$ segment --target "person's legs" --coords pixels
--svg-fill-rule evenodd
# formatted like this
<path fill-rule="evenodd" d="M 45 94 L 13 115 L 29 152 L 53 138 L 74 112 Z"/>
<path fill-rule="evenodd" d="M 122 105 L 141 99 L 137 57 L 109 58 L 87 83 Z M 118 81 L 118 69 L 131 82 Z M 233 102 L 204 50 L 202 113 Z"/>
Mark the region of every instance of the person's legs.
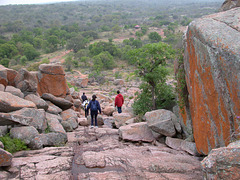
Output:
<path fill-rule="evenodd" d="M 93 118 L 94 114 L 92 112 L 91 114 L 91 126 L 93 126 Z"/>
<path fill-rule="evenodd" d="M 97 115 L 99 114 L 95 114 L 95 126 L 98 126 L 97 121 Z"/>
<path fill-rule="evenodd" d="M 117 107 L 118 111 L 118 113 L 122 113 L 122 111 L 121 107 Z"/>
<path fill-rule="evenodd" d="M 85 109 L 85 115 L 86 119 L 88 115 L 87 113 L 87 109 Z"/>

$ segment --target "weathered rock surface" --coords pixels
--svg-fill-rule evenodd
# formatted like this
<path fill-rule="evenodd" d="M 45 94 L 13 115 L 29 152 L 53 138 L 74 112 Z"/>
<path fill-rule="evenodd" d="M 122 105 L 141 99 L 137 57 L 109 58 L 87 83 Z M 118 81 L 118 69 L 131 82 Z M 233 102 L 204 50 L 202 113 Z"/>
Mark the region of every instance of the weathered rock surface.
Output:
<path fill-rule="evenodd" d="M 110 97 L 99 93 L 96 94 L 98 100 L 101 102 L 99 103 L 104 102 L 112 103 L 113 101 Z"/>
<path fill-rule="evenodd" d="M 9 112 L 21 109 L 25 107 L 31 108 L 35 108 L 36 106 L 33 102 L 25 100 L 17 96 L 12 95 L 11 93 L 5 92 L 0 91 L 0 111 L 3 112 Z"/>
<path fill-rule="evenodd" d="M 175 138 L 167 137 L 166 138 L 166 142 L 165 140 L 166 145 L 172 148 L 173 149 L 177 150 L 181 150 L 181 143 L 185 140 Z"/>
<path fill-rule="evenodd" d="M 118 128 L 124 125 L 127 125 L 124 123 L 133 117 L 128 113 L 123 113 L 117 114 L 119 113 L 114 113 L 113 115 L 115 126 Z"/>
<path fill-rule="evenodd" d="M 0 68 L 0 84 L 4 84 L 2 85 L 7 86 L 8 85 L 7 72 L 5 67 L 1 65 Z"/>
<path fill-rule="evenodd" d="M 68 109 L 66 110 L 62 112 L 61 111 L 61 116 L 63 120 L 64 121 L 65 121 L 72 117 L 73 118 L 77 119 L 78 117 L 76 112 L 72 109 Z"/>
<path fill-rule="evenodd" d="M 228 11 L 210 15 L 192 22 L 189 26 L 186 37 L 186 41 L 184 65 L 186 74 L 186 79 L 189 96 L 188 95 L 195 142 L 199 153 L 207 155 L 213 148 L 222 147 L 227 145 L 235 138 L 239 139 L 239 127 L 240 121 L 237 117 L 240 111 L 240 77 L 239 73 L 240 69 L 240 43 L 240 26 L 239 22 L 240 14 L 240 8 L 235 8 Z"/>
<path fill-rule="evenodd" d="M 57 97 L 64 97 L 69 93 L 69 89 L 65 78 L 65 73 L 61 65 L 45 64 L 41 64 L 39 67 L 39 71 L 40 71 L 37 76 L 38 78 L 38 93 L 39 93 L 41 97 L 43 93 L 49 93 Z"/>
<path fill-rule="evenodd" d="M 76 92 L 74 88 L 72 87 L 73 88 L 69 88 L 70 95 L 75 99 L 80 99 L 79 92 Z"/>
<path fill-rule="evenodd" d="M 57 132 L 66 133 L 62 125 L 61 124 L 62 118 L 59 116 L 53 114 L 47 113 L 46 114 L 46 119 L 49 126 L 51 132 Z"/>
<path fill-rule="evenodd" d="M 220 11 L 226 11 L 233 8 L 238 7 L 240 7 L 240 0 L 225 0 L 221 8 L 220 7 Z"/>
<path fill-rule="evenodd" d="M 102 113 L 108 116 L 112 116 L 114 111 L 115 111 L 115 108 L 112 106 L 109 106 L 105 107 L 102 111 L 104 112 Z"/>
<path fill-rule="evenodd" d="M 79 118 L 71 117 L 67 119 L 67 121 L 73 129 L 76 129 L 78 127 L 78 123 L 77 119 Z"/>
<path fill-rule="evenodd" d="M 29 117 L 33 119 L 31 120 L 33 121 L 29 122 L 29 125 L 34 127 L 40 132 L 44 132 L 44 131 L 47 127 L 46 117 L 45 119 L 46 114 L 44 110 L 42 109 L 25 108 L 22 109 L 17 111 L 11 112 L 11 114 L 16 115 L 22 116 L 25 117 Z"/>
<path fill-rule="evenodd" d="M 2 84 L 0 84 L 0 91 L 4 91 L 3 92 L 5 91 L 5 86 Z"/>
<path fill-rule="evenodd" d="M 24 99 L 30 101 L 31 101 L 36 105 L 38 109 L 44 109 L 46 111 L 48 108 L 48 104 L 45 102 L 47 101 L 45 101 L 41 98 L 40 97 L 33 94 L 31 94 L 27 95 Z"/>
<path fill-rule="evenodd" d="M 27 125 L 25 126 L 29 125 L 30 125 L 30 124 L 33 120 L 33 118 L 32 117 L 28 117 L 20 115 L 16 115 L 7 113 L 0 113 L 0 126 L 11 125 L 24 125 L 22 126 Z"/>
<path fill-rule="evenodd" d="M 194 142 L 190 142 L 186 140 L 176 138 L 166 137 L 166 142 L 165 140 L 166 145 L 176 150 L 179 150 L 184 151 L 194 156 L 199 156 L 199 153 L 197 152 L 196 145 Z"/>
<path fill-rule="evenodd" d="M 121 126 L 119 129 L 119 137 L 125 140 L 136 142 L 140 141 L 147 142 L 153 142 L 154 140 L 154 138 L 152 132 L 148 126 L 146 122 L 142 122 L 140 123 L 136 123 L 124 126 Z"/>
<path fill-rule="evenodd" d="M 66 144 L 67 140 L 67 134 L 65 133 L 53 132 L 49 132 L 51 133 L 42 134 L 41 133 L 38 137 L 42 143 L 42 145 L 46 147 L 47 146 L 64 146 Z"/>
<path fill-rule="evenodd" d="M 78 118 L 78 124 L 81 126 L 87 126 L 88 124 L 87 118 Z"/>
<path fill-rule="evenodd" d="M 44 93 L 43 95 L 42 93 L 42 98 L 45 100 L 51 101 L 52 103 L 64 110 L 66 110 L 72 107 L 73 105 L 73 103 L 69 101 L 64 99 L 64 98 L 54 96 L 54 95 L 48 93 Z"/>
<path fill-rule="evenodd" d="M 6 171 L 0 171 L 0 178 L 3 174 L 7 179 L 37 179 L 41 180 L 52 179 L 61 180 L 59 179 L 70 180 L 71 178 L 71 168 L 73 153 L 73 149 L 70 147 L 49 147 L 40 150 L 24 151 L 19 152 L 15 153 L 12 162 L 11 166 L 8 170 L 9 173 L 6 173 Z"/>
<path fill-rule="evenodd" d="M 29 72 L 25 69 L 20 69 L 14 80 L 15 84 L 15 87 L 20 89 L 24 94 L 32 93 L 36 93 L 37 89 L 37 80 L 35 76 L 31 73 Z"/>
<path fill-rule="evenodd" d="M 158 109 L 160 110 L 157 110 L 149 112 L 146 113 L 145 116 L 148 126 L 154 131 L 160 134 L 171 137 L 175 135 L 176 133 L 175 127 L 173 122 L 173 118 L 174 114 L 170 111 L 162 109 Z"/>
<path fill-rule="evenodd" d="M 78 143 L 81 145 L 75 147 L 75 154 L 73 164 L 73 178 L 81 180 L 94 179 L 98 180 L 105 179 L 164 179 L 203 179 L 202 175 L 200 163 L 196 158 L 191 156 L 184 152 L 173 150 L 162 144 L 158 144 L 155 146 L 148 143 L 143 143 L 140 147 L 131 143 L 119 141 L 118 138 L 117 130 L 106 128 L 90 129 L 86 127 L 79 127 L 76 132 L 69 133 L 69 143 Z"/>
<path fill-rule="evenodd" d="M 61 113 L 63 110 L 49 101 L 46 101 L 48 105 L 48 107 L 47 112 L 53 114 L 57 115 Z"/>
<path fill-rule="evenodd" d="M 124 84 L 124 80 L 122 79 L 118 79 L 114 80 L 113 84 L 117 86 L 123 86 Z"/>
<path fill-rule="evenodd" d="M 8 92 L 12 94 L 21 98 L 25 97 L 24 96 L 24 95 L 21 91 L 21 90 L 12 86 L 6 86 L 5 91 L 6 92 Z"/>
<path fill-rule="evenodd" d="M 73 129 L 69 122 L 67 121 L 62 121 L 61 124 L 66 132 L 72 132 L 73 130 Z"/>
<path fill-rule="evenodd" d="M 11 165 L 13 155 L 12 157 L 12 154 L 0 148 L 0 167 L 5 166 L 7 166 Z"/>
<path fill-rule="evenodd" d="M 201 170 L 200 161 L 184 152 L 171 149 L 164 145 L 157 143 L 154 145 L 147 143 L 137 144 L 133 144 L 129 142 L 119 141 L 118 130 L 116 129 L 104 128 L 98 128 L 80 127 L 73 132 L 67 133 L 68 139 L 68 146 L 73 146 L 73 148 L 69 147 L 56 147 L 46 148 L 39 150 L 23 151 L 15 153 L 11 165 L 6 171 L 0 169 L 0 177 L 7 179 L 68 179 L 66 180 L 75 179 L 83 180 L 92 179 L 149 179 L 194 179 L 199 180 L 203 178 Z M 58 133 L 49 133 L 38 136 L 41 140 L 42 144 L 50 144 L 56 142 L 58 137 L 62 135 L 66 137 L 66 134 Z"/>
<path fill-rule="evenodd" d="M 0 136 L 3 136 L 7 134 L 8 130 L 8 129 L 7 125 L 3 126 L 0 126 Z"/>
<path fill-rule="evenodd" d="M 240 168 L 239 164 L 240 160 L 240 148 L 239 144 L 235 144 L 231 145 L 231 143 L 229 147 L 224 147 L 216 149 L 213 149 L 205 159 L 201 162 L 204 174 L 204 178 L 207 179 L 216 179 L 227 180 L 231 179 L 235 180 L 240 179 L 240 172 L 239 174 Z"/>
<path fill-rule="evenodd" d="M 23 126 L 21 127 L 15 127 L 10 130 L 10 137 L 20 139 L 26 143 L 27 145 L 34 144 L 33 139 L 40 134 L 38 132 L 33 126 Z"/>
<path fill-rule="evenodd" d="M 5 66 L 0 65 L 0 84 L 3 84 L 4 86 L 11 85 L 11 86 L 15 86 L 15 84 L 14 80 L 16 76 L 18 73 L 17 71 L 10 69 L 3 67 Z"/>

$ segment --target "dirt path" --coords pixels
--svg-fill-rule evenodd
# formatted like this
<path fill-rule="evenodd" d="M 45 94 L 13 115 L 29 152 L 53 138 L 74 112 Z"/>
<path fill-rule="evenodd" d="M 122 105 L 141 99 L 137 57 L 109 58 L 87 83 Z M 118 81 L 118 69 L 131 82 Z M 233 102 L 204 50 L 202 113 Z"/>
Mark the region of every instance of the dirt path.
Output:
<path fill-rule="evenodd" d="M 63 57 L 72 51 L 70 50 L 66 50 L 68 51 L 64 51 L 59 55 L 50 59 L 50 63 L 56 63 L 61 62 L 59 63 L 63 64 L 65 60 Z"/>

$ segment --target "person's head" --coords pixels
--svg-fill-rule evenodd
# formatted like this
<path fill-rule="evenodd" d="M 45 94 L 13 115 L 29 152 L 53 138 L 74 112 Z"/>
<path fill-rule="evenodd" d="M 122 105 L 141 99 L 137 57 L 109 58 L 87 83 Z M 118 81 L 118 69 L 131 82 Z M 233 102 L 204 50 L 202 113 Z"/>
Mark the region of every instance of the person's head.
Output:
<path fill-rule="evenodd" d="M 94 102 L 97 97 L 96 96 L 96 95 L 94 95 L 93 94 L 92 99 Z"/>
<path fill-rule="evenodd" d="M 85 92 L 83 92 L 83 95 L 85 95 Z"/>
<path fill-rule="evenodd" d="M 117 94 L 120 94 L 120 91 L 118 89 Z"/>

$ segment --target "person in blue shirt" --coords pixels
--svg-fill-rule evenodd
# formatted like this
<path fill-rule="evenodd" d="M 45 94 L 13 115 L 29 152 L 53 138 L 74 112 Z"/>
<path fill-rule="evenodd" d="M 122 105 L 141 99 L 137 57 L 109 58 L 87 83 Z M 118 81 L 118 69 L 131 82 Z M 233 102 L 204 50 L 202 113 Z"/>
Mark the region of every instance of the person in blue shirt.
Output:
<path fill-rule="evenodd" d="M 101 115 L 101 110 L 100 103 L 95 99 L 97 98 L 95 94 L 94 96 L 93 94 L 92 99 L 89 103 L 87 107 L 87 112 L 90 108 L 91 120 L 91 128 L 95 127 L 93 126 L 93 124 L 94 118 L 95 120 L 95 126 L 97 129 L 98 127 L 97 120 L 98 110 Z"/>

